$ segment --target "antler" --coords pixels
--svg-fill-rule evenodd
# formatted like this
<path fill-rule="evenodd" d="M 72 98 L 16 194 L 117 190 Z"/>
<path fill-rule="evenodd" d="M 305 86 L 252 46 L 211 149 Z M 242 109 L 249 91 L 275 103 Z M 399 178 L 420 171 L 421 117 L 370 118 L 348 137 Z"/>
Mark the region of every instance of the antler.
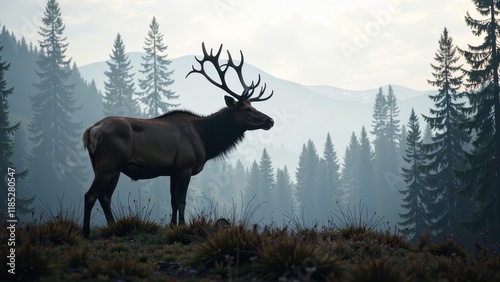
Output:
<path fill-rule="evenodd" d="M 247 85 L 244 80 L 242 73 L 242 68 L 244 61 L 243 53 L 240 50 L 241 60 L 240 64 L 235 64 L 229 51 L 227 51 L 228 55 L 228 62 L 225 64 L 219 65 L 219 57 L 221 53 L 223 45 L 221 44 L 217 52 L 214 56 L 212 48 L 209 55 L 206 49 L 203 41 L 202 48 L 204 57 L 201 59 L 195 58 L 200 65 L 200 69 L 196 69 L 193 64 L 191 71 L 186 76 L 186 77 L 193 73 L 200 73 L 210 82 L 223 90 L 235 98 L 241 103 L 247 100 L 251 102 L 264 101 L 272 97 L 273 90 L 270 95 L 264 98 L 261 98 L 265 92 L 266 88 L 266 84 L 260 88 L 260 92 L 257 97 L 251 98 L 255 90 L 260 85 L 260 75 L 259 73 L 257 82 L 252 81 L 250 85 Z M 225 76 L 230 67 L 234 69 L 243 88 L 243 93 L 238 94 L 231 90 L 226 83 Z M 221 82 L 220 84 L 212 78 L 206 73 L 204 65 L 205 62 L 210 62 L 215 68 Z"/>

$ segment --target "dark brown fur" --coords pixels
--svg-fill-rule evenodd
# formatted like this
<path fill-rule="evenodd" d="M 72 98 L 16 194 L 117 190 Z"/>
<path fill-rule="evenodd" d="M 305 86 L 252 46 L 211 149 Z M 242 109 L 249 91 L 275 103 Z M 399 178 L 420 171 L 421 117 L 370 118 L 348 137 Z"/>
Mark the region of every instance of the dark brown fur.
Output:
<path fill-rule="evenodd" d="M 170 176 L 170 188 L 172 212 L 171 224 L 177 224 L 177 212 L 179 212 L 179 224 L 185 224 L 184 216 L 186 195 L 191 176 L 200 173 L 207 161 L 218 156 L 223 156 L 237 145 L 243 139 L 245 130 L 270 129 L 274 123 L 271 118 L 252 107 L 249 101 L 236 102 L 231 97 L 225 96 L 227 107 L 211 115 L 204 117 L 185 111 L 173 111 L 152 119 L 143 119 L 123 117 L 109 117 L 105 118 L 86 129 L 83 135 L 84 146 L 88 151 L 95 176 L 92 185 L 85 194 L 83 234 L 86 238 L 89 234 L 91 211 L 97 199 L 100 203 L 108 223 L 115 222 L 111 211 L 111 198 L 121 172 L 135 180 L 154 178 L 160 176 Z"/>

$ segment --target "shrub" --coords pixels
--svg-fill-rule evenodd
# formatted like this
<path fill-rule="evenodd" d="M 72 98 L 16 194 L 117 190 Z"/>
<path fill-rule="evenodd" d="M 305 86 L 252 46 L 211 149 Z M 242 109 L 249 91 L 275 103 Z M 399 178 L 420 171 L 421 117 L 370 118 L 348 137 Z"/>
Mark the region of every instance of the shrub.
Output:
<path fill-rule="evenodd" d="M 271 281 L 279 279 L 283 279 L 296 278 L 308 280 L 312 279 L 322 281 L 333 274 L 334 278 L 346 278 L 347 270 L 346 263 L 336 256 L 329 255 L 310 242 L 305 241 L 298 237 L 294 236 L 293 237 L 285 235 L 279 239 L 264 244 L 257 254 L 257 258 L 253 264 L 256 275 L 260 278 L 266 281 Z"/>
<path fill-rule="evenodd" d="M 31 245 L 27 244 L 17 249 L 16 260 L 16 275 L 18 281 L 36 281 L 42 278 L 50 280 L 51 277 L 55 277 L 58 273 L 60 269 L 57 265 L 52 262 L 51 255 L 46 253 L 46 251 L 39 245 Z"/>
<path fill-rule="evenodd" d="M 55 221 L 48 221 L 42 224 L 27 224 L 24 229 L 28 235 L 28 242 L 31 244 L 35 244 L 74 245 L 78 244 L 79 240 L 79 234 L 80 226 L 72 220 L 66 220 L 57 218 Z"/>
<path fill-rule="evenodd" d="M 102 259 L 98 259 L 89 264 L 89 274 L 91 278 L 104 278 L 107 280 L 115 279 L 119 281 L 128 281 L 135 280 L 138 278 L 146 278 L 147 276 L 152 270 L 147 264 L 141 263 L 136 260 L 132 259 L 127 256 L 123 257 L 117 257 L 110 261 L 106 261 Z"/>
<path fill-rule="evenodd" d="M 198 242 L 194 247 L 191 256 L 186 261 L 187 264 L 194 266 L 200 266 L 205 269 L 215 267 L 216 264 L 221 265 L 237 266 L 251 262 L 251 259 L 255 254 L 260 244 L 260 240 L 259 235 L 256 229 L 250 230 L 242 224 L 228 227 L 213 234 L 205 239 Z"/>
<path fill-rule="evenodd" d="M 464 259 L 466 255 L 466 251 L 464 247 L 458 245 L 458 244 L 455 240 L 451 239 L 447 239 L 444 241 L 436 243 L 432 243 L 427 246 L 427 250 L 433 255 L 440 256 L 452 257 L 453 256 L 458 256 Z"/>
<path fill-rule="evenodd" d="M 399 282 L 412 281 L 412 278 L 408 276 L 399 268 L 395 262 L 384 259 L 376 259 L 369 262 L 361 264 L 356 266 L 353 270 L 349 281 L 355 282 L 370 281 Z"/>
<path fill-rule="evenodd" d="M 153 221 L 147 219 L 143 219 L 137 215 L 131 215 L 120 218 L 117 222 L 108 225 L 107 227 L 102 228 L 99 232 L 100 236 L 107 238 L 113 236 L 121 237 L 136 233 L 156 234 L 160 228 L 158 224 Z"/>

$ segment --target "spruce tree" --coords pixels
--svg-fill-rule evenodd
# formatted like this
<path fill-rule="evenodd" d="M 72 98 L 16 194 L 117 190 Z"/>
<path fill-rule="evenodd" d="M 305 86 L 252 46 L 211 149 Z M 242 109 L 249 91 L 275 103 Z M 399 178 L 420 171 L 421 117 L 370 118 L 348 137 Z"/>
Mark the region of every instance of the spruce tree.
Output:
<path fill-rule="evenodd" d="M 271 159 L 269 154 L 268 154 L 266 149 L 264 149 L 261 156 L 259 164 L 259 168 L 261 180 L 260 179 L 261 185 L 261 192 L 259 196 L 262 202 L 267 202 L 266 206 L 263 205 L 264 211 L 271 213 L 273 212 L 276 205 L 276 191 L 274 175 L 274 170 Z"/>
<path fill-rule="evenodd" d="M 286 213 L 295 212 L 295 205 L 293 197 L 293 185 L 287 166 L 284 166 L 284 169 L 278 168 L 276 172 L 276 199 L 277 197 L 276 206 L 278 221 L 280 218 L 279 216 Z"/>
<path fill-rule="evenodd" d="M 125 52 L 125 46 L 120 34 L 118 33 L 113 46 L 112 53 L 110 56 L 110 61 L 106 62 L 110 70 L 104 72 L 107 78 L 105 85 L 105 95 L 103 98 L 103 102 L 104 114 L 107 116 L 129 116 L 136 117 L 141 115 L 141 112 L 138 103 L 133 96 L 135 90 L 133 74 L 130 73 L 132 67 L 128 56 Z"/>
<path fill-rule="evenodd" d="M 356 203 L 359 199 L 359 175 L 358 166 L 359 154 L 360 146 L 357 138 L 354 132 L 353 132 L 350 139 L 350 142 L 346 149 L 344 157 L 344 161 L 342 167 L 342 171 L 341 178 L 343 189 L 344 198 L 342 202 L 345 204 L 349 204 Z"/>
<path fill-rule="evenodd" d="M 241 161 L 238 159 L 235 166 L 234 170 L 234 174 L 236 189 L 235 193 L 236 192 L 239 196 L 238 198 L 240 198 L 244 196 L 245 189 L 247 185 L 247 175 L 246 170 Z"/>
<path fill-rule="evenodd" d="M 435 103 L 435 108 L 430 110 L 431 116 L 422 115 L 426 122 L 435 132 L 435 136 L 430 138 L 431 142 L 422 145 L 422 150 L 428 161 L 420 168 L 426 175 L 427 182 L 430 189 L 429 195 L 433 201 L 427 205 L 433 229 L 445 229 L 447 233 L 463 233 L 463 227 L 460 221 L 464 216 L 463 211 L 466 210 L 465 200 L 458 197 L 458 190 L 462 185 L 453 171 L 464 170 L 463 146 L 469 142 L 467 134 L 457 126 L 465 121 L 463 113 L 464 102 L 459 100 L 463 95 L 458 91 L 462 84 L 462 74 L 455 74 L 461 70 L 461 65 L 456 65 L 460 58 L 456 53 L 456 48 L 451 37 L 449 37 L 446 27 L 439 40 L 439 48 L 435 55 L 436 64 L 432 64 L 434 80 L 428 80 L 429 84 L 438 88 L 439 94 L 429 96 Z"/>
<path fill-rule="evenodd" d="M 317 173 L 319 166 L 319 157 L 313 141 L 310 138 L 307 143 L 303 145 L 299 159 L 299 163 L 296 172 L 296 198 L 299 203 L 299 208 L 300 212 L 304 211 L 305 218 L 309 220 L 315 220 L 316 206 L 316 196 L 318 184 Z"/>
<path fill-rule="evenodd" d="M 145 75 L 145 79 L 139 79 L 139 86 L 142 91 L 138 92 L 140 99 L 145 105 L 145 116 L 152 117 L 158 116 L 179 105 L 167 101 L 179 98 L 173 91 L 167 88 L 174 82 L 170 77 L 173 72 L 168 70 L 171 61 L 166 59 L 167 54 L 163 54 L 167 48 L 163 41 L 163 36 L 159 30 L 159 25 L 155 17 L 153 17 L 148 34 L 145 40 L 145 48 L 146 56 L 143 56 L 144 63 L 141 64 L 143 69 L 139 71 Z"/>
<path fill-rule="evenodd" d="M 397 102 L 397 98 L 393 90 L 391 84 L 388 87 L 388 93 L 386 98 L 387 106 L 387 116 L 386 133 L 387 139 L 390 143 L 391 149 L 396 149 L 400 136 L 400 127 L 399 112 L 399 108 Z"/>
<path fill-rule="evenodd" d="M 376 188 L 373 181 L 375 177 L 374 172 L 374 168 L 373 164 L 374 158 L 373 152 L 367 132 L 364 126 L 363 126 L 360 133 L 359 142 L 359 150 L 357 164 L 357 169 L 359 176 L 359 193 L 358 195 L 361 200 L 371 208 L 377 208 L 374 201 L 376 194 Z"/>
<path fill-rule="evenodd" d="M 469 45 L 467 50 L 459 50 L 470 66 L 471 70 L 465 70 L 467 81 L 466 85 L 471 91 L 467 95 L 470 105 L 464 108 L 464 113 L 469 116 L 468 121 L 462 123 L 461 127 L 470 133 L 475 132 L 472 139 L 473 151 L 465 153 L 468 165 L 466 169 L 458 174 L 463 184 L 462 192 L 465 196 L 472 197 L 477 201 L 477 209 L 471 214 L 466 223 L 468 227 L 475 231 L 482 230 L 488 228 L 491 232 L 496 234 L 500 233 L 500 175 L 500 104 L 499 67 L 500 55 L 498 49 L 498 35 L 500 30 L 497 17 L 500 12 L 500 0 L 474 0 L 473 2 L 482 18 L 477 20 L 467 13 L 465 19 L 467 25 L 471 28 L 474 35 L 484 37 L 483 42 L 476 46 Z"/>
<path fill-rule="evenodd" d="M 382 86 L 380 87 L 376 95 L 372 118 L 373 116 L 372 125 L 373 129 L 371 132 L 375 137 L 374 144 L 378 146 L 378 142 L 382 142 L 385 138 L 385 135 L 387 131 L 387 125 L 388 111 L 386 98 L 383 92 Z"/>
<path fill-rule="evenodd" d="M 427 217 L 426 204 L 428 201 L 426 197 L 426 186 L 424 174 L 419 169 L 423 164 L 424 157 L 421 151 L 421 135 L 418 118 L 412 108 L 408 124 L 408 132 L 406 144 L 407 145 L 406 154 L 403 158 L 406 164 L 402 169 L 402 175 L 407 185 L 406 189 L 398 191 L 404 196 L 401 207 L 408 211 L 399 214 L 403 221 L 398 224 L 408 227 L 402 231 L 414 240 L 420 234 L 429 228 L 427 221 Z"/>
<path fill-rule="evenodd" d="M 325 201 L 327 199 L 329 204 L 333 204 L 337 200 L 341 198 L 340 166 L 336 150 L 335 151 L 334 145 L 331 138 L 330 133 L 328 133 L 326 139 L 324 146 L 322 159 L 324 162 L 324 166 L 325 170 L 324 174 L 324 178 L 321 182 L 321 184 L 326 190 L 322 193 Z"/>
<path fill-rule="evenodd" d="M 318 221 L 327 221 L 329 214 L 325 211 L 331 210 L 337 200 L 339 200 L 341 196 L 340 167 L 336 151 L 335 151 L 333 143 L 329 133 L 328 133 L 325 141 L 322 158 L 319 160 L 318 167 L 317 192 L 315 201 L 317 202 L 316 209 L 316 213 Z"/>
<path fill-rule="evenodd" d="M 385 97 L 381 87 L 375 99 L 375 104 L 373 109 L 372 132 L 374 136 L 373 146 L 374 152 L 374 165 L 376 189 L 375 198 L 376 205 L 379 212 L 384 215 L 386 219 L 391 222 L 397 221 L 397 212 L 395 209 L 398 205 L 389 205 L 386 203 L 396 203 L 401 200 L 397 192 L 400 179 L 400 175 L 398 171 L 400 158 L 397 153 L 398 147 L 397 141 L 400 137 L 400 129 L 398 117 L 399 113 L 396 96 L 390 84 L 388 90 L 389 94 Z"/>
<path fill-rule="evenodd" d="M 86 174 L 85 167 L 79 154 L 81 146 L 80 140 L 82 128 L 81 124 L 72 120 L 72 117 L 80 107 L 76 105 L 76 101 L 73 91 L 74 86 L 66 83 L 71 74 L 70 67 L 70 59 L 66 59 L 67 42 L 63 34 L 65 27 L 63 23 L 59 6 L 56 0 L 48 0 L 39 33 L 43 39 L 39 42 L 41 50 L 39 58 L 36 62 L 39 68 L 38 75 L 41 81 L 35 85 L 37 92 L 31 99 L 33 111 L 33 119 L 29 126 L 29 130 L 32 135 L 31 139 L 34 144 L 30 168 L 30 182 L 37 185 L 37 190 L 43 189 L 43 193 L 37 193 L 43 202 L 50 205 L 58 203 L 57 197 L 61 198 L 66 194 L 65 200 L 74 201 L 78 199 L 68 198 L 68 195 L 82 195 L 77 192 L 82 186 Z"/>
<path fill-rule="evenodd" d="M 8 96 L 13 94 L 13 88 L 7 86 L 7 82 L 5 78 L 5 72 L 9 70 L 10 64 L 2 60 L 1 52 L 4 47 L 0 45 L 0 146 L 0 172 L 1 177 L 0 186 L 2 193 L 0 196 L 0 209 L 5 216 L 7 209 L 7 204 L 8 178 L 10 178 L 9 173 L 13 173 L 16 169 L 13 165 L 11 158 L 13 154 L 14 145 L 11 136 L 19 129 L 20 121 L 14 125 L 11 125 L 9 119 L 8 100 Z"/>
<path fill-rule="evenodd" d="M 246 189 L 244 195 L 244 202 L 247 206 L 251 200 L 254 205 L 259 205 L 263 203 L 260 199 L 260 191 L 262 186 L 261 181 L 261 175 L 259 165 L 255 160 L 252 164 L 248 173 L 247 184 Z"/>
<path fill-rule="evenodd" d="M 401 133 L 399 141 L 398 153 L 401 158 L 405 155 L 406 150 L 407 130 L 405 124 L 403 124 L 401 128 Z"/>

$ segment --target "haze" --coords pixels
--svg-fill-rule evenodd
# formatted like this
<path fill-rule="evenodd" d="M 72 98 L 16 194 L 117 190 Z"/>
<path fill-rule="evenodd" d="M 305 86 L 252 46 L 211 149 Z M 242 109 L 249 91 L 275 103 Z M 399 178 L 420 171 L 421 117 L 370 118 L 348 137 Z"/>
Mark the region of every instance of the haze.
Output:
<path fill-rule="evenodd" d="M 368 1 L 364 0 L 344 1 L 263 1 L 224 0 L 159 1 L 150 0 L 136 1 L 119 0 L 103 1 L 78 1 L 60 0 L 60 5 L 69 45 L 67 53 L 80 66 L 108 59 L 112 44 L 118 32 L 122 35 L 128 52 L 143 51 L 143 43 L 152 17 L 156 16 L 168 47 L 169 58 L 198 54 L 202 40 L 209 46 L 217 46 L 222 42 L 228 50 L 242 50 L 245 54 L 247 61 L 276 77 L 306 85 L 330 85 L 351 90 L 364 90 L 392 83 L 403 85 L 418 90 L 432 89 L 427 83 L 431 70 L 429 64 L 433 59 L 439 36 L 446 25 L 457 46 L 465 48 L 466 44 L 476 40 L 464 23 L 465 10 L 475 14 L 471 1 L 426 1 L 406 0 Z M 39 38 L 38 31 L 46 1 L 24 0 L 16 1 L 0 0 L 0 23 L 20 37 L 24 36 L 28 42 L 36 42 Z"/>

